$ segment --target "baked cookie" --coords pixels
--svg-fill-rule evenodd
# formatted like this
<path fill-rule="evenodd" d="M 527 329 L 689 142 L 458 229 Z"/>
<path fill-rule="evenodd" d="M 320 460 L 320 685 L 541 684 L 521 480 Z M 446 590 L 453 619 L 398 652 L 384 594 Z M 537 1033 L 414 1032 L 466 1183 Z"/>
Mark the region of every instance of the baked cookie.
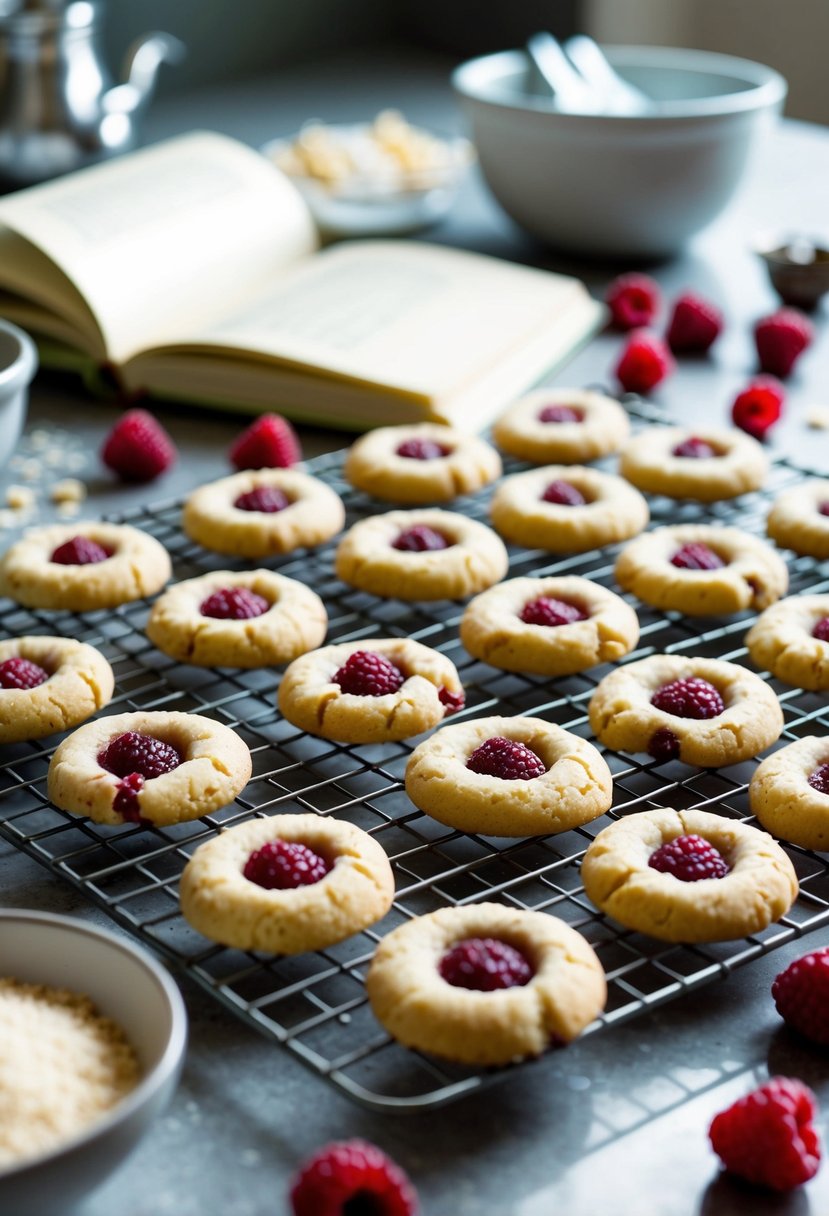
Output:
<path fill-rule="evenodd" d="M 761 763 L 754 773 L 749 788 L 749 801 L 752 812 L 766 829 L 781 838 L 801 847 L 822 852 L 829 852 L 829 739 L 813 736 L 805 736 L 775 752 Z"/>
<path fill-rule="evenodd" d="M 405 785 L 408 796 L 420 810 L 448 826 L 479 835 L 517 837 L 562 832 L 598 818 L 612 803 L 612 779 L 603 757 L 589 742 L 551 723 L 532 717 L 493 717 L 447 726 L 416 747 L 406 766 Z"/>
<path fill-rule="evenodd" d="M 447 502 L 461 495 L 474 493 L 498 478 L 502 471 L 500 456 L 487 442 L 476 436 L 463 434 L 446 426 L 427 423 L 421 425 L 388 427 L 368 432 L 356 441 L 348 451 L 343 474 L 353 487 L 377 498 L 392 502 L 415 505 Z"/>
<path fill-rule="evenodd" d="M 311 652 L 294 661 L 284 673 L 278 692 L 278 706 L 287 721 L 311 734 L 346 743 L 374 743 L 400 740 L 429 730 L 465 704 L 464 692 L 457 672 L 451 661 L 438 652 L 407 638 L 370 639 L 354 643 L 333 645 Z"/>
<path fill-rule="evenodd" d="M 792 550 L 800 555 L 824 559 L 829 557 L 829 480 L 810 480 L 782 492 L 775 500 L 767 519 L 767 534 L 780 546 Z"/>
<path fill-rule="evenodd" d="M 738 429 L 724 430 L 708 429 L 697 431 L 662 425 L 648 428 L 636 434 L 623 451 L 620 463 L 620 474 L 642 491 L 672 498 L 711 502 L 733 498 L 759 488 L 764 482 L 768 469 L 768 459 L 761 446 L 755 439 Z"/>
<path fill-rule="evenodd" d="M 629 538 L 642 531 L 648 523 L 649 511 L 644 497 L 620 478 L 594 469 L 577 466 L 546 466 L 505 478 L 493 496 L 490 509 L 493 526 L 507 540 L 527 548 L 537 548 L 560 554 L 583 552 Z"/>
<path fill-rule="evenodd" d="M 829 690 L 829 594 L 788 597 L 778 602 L 764 612 L 746 635 L 746 644 L 753 662 L 787 684 L 810 690 Z"/>
<path fill-rule="evenodd" d="M 223 554 L 255 559 L 287 553 L 302 547 L 314 547 L 328 540 L 342 529 L 345 518 L 344 506 L 335 492 L 317 478 L 295 470 L 266 468 L 254 471 L 244 471 L 200 487 L 189 496 L 184 506 L 183 529 L 189 537 L 207 549 Z"/>
<path fill-rule="evenodd" d="M 467 607 L 460 624 L 460 638 L 466 650 L 476 658 L 501 669 L 555 677 L 575 673 L 602 663 L 615 661 L 631 651 L 640 637 L 637 615 L 621 598 L 598 584 L 576 576 L 544 578 L 518 578 L 505 581 L 474 598 Z"/>
<path fill-rule="evenodd" d="M 195 665 L 246 668 L 255 668 L 283 664 L 320 645 L 327 633 L 327 615 L 321 599 L 302 583 L 267 570 L 257 570 L 243 573 L 220 571 L 173 585 L 154 603 L 146 628 L 147 636 L 161 651 L 182 662 Z"/>
<path fill-rule="evenodd" d="M 199 818 L 233 801 L 244 788 L 251 776 L 251 758 L 247 746 L 232 729 L 204 716 L 182 712 L 136 712 L 103 718 L 81 727 L 61 743 L 53 755 L 48 774 L 48 796 L 56 807 L 104 824 L 118 825 L 128 821 L 164 826 Z"/>
<path fill-rule="evenodd" d="M 665 610 L 675 610 L 689 616 L 726 615 L 749 609 L 763 610 L 781 597 L 788 588 L 788 570 L 782 559 L 763 541 L 739 529 L 709 525 L 681 525 L 655 529 L 636 538 L 621 551 L 615 566 L 615 579 L 620 586 L 650 605 Z"/>
<path fill-rule="evenodd" d="M 155 594 L 171 577 L 171 565 L 168 553 L 155 538 L 131 526 L 91 522 L 64 524 L 30 530 L 0 558 L 0 593 L 28 607 L 82 612 L 114 607 Z"/>
<path fill-rule="evenodd" d="M 361 520 L 346 533 L 337 547 L 335 570 L 342 581 L 374 595 L 410 601 L 465 598 L 490 586 L 504 577 L 508 567 L 508 553 L 499 538 L 485 525 L 453 512 L 423 509 L 410 511 L 395 511 Z"/>
<path fill-rule="evenodd" d="M 757 755 L 779 737 L 783 727 L 783 714 L 774 692 L 759 676 L 736 664 L 716 659 L 658 655 L 629 664 L 612 672 L 600 682 L 589 704 L 589 721 L 594 734 L 611 750 L 632 753 L 646 752 L 659 761 L 678 759 L 693 766 L 712 767 L 730 765 Z"/>
<path fill-rule="evenodd" d="M 502 451 L 519 459 L 539 464 L 561 464 L 586 463 L 620 450 L 629 437 L 630 427 L 627 413 L 616 400 L 594 391 L 578 389 L 559 388 L 534 390 L 515 402 L 493 425 L 493 440 Z"/>
<path fill-rule="evenodd" d="M 74 640 L 55 637 L 33 636 L 0 642 L 0 744 L 39 739 L 77 725 L 91 716 L 110 701 L 114 688 L 113 674 L 109 663 L 94 647 Z"/>
<path fill-rule="evenodd" d="M 389 1033 L 405 1046 L 459 1062 L 480 1065 L 504 1065 L 574 1040 L 603 1009 L 606 999 L 606 978 L 592 947 L 574 929 L 547 913 L 519 910 L 490 902 L 442 909 L 413 919 L 386 936 L 377 948 L 365 982 L 373 1013 Z"/>
<path fill-rule="evenodd" d="M 381 919 L 390 909 L 394 896 L 394 880 L 388 858 L 374 838 L 349 823 L 308 813 L 276 815 L 252 820 L 225 830 L 199 847 L 185 867 L 180 884 L 181 911 L 190 924 L 209 939 L 240 950 L 256 950 L 278 955 L 292 955 L 326 948 L 357 933 Z"/>
<path fill-rule="evenodd" d="M 781 847 L 766 833 L 743 823 L 699 810 L 659 809 L 632 814 L 602 830 L 588 849 L 580 868 L 586 893 L 599 909 L 629 929 L 670 942 L 709 942 L 733 940 L 759 932 L 785 915 L 797 897 L 798 883 L 792 863 Z"/>

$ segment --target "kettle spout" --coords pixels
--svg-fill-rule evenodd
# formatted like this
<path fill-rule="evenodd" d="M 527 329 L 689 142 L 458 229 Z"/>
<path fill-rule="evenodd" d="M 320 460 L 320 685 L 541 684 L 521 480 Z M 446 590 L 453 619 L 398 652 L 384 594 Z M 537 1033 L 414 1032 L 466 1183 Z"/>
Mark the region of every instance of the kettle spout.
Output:
<path fill-rule="evenodd" d="M 150 100 L 153 92 L 159 67 L 163 62 L 174 63 L 180 62 L 186 54 L 185 43 L 172 35 L 161 32 L 153 32 L 138 39 L 128 50 L 123 70 L 124 82 L 108 90 L 103 99 L 105 109 L 111 113 L 132 114 L 140 112 Z"/>

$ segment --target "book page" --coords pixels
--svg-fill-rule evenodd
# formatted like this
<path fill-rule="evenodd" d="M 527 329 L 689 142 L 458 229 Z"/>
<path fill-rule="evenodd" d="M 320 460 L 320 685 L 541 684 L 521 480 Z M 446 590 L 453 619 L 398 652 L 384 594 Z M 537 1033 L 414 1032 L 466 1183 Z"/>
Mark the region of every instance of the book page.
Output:
<path fill-rule="evenodd" d="M 212 327 L 218 317 L 262 292 L 285 266 L 316 248 L 316 231 L 305 204 L 295 187 L 264 158 L 245 146 L 223 136 L 203 132 L 183 136 L 0 200 L 0 223 L 31 242 L 60 267 L 85 299 L 102 333 L 109 358 L 120 363 L 143 348 L 161 343 L 185 326 L 193 334 Z"/>

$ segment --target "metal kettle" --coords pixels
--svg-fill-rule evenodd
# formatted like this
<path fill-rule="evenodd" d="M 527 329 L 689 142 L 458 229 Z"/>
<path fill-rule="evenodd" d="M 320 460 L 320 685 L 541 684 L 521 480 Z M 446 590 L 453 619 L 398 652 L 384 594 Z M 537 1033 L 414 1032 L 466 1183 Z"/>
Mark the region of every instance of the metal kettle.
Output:
<path fill-rule="evenodd" d="M 135 147 L 140 119 L 151 97 L 160 63 L 178 61 L 184 54 L 184 44 L 169 34 L 153 32 L 136 41 L 127 53 L 123 82 L 115 85 L 103 64 L 98 46 L 104 7 L 95 0 L 0 0 L 0 188 L 10 189 L 41 181 Z"/>

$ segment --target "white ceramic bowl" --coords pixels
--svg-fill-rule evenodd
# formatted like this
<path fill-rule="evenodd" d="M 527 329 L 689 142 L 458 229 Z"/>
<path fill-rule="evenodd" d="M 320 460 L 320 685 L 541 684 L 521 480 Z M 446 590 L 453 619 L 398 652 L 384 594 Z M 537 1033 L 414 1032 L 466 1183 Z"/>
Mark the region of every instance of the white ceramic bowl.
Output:
<path fill-rule="evenodd" d="M 590 115 L 557 112 L 553 100 L 527 94 L 528 60 L 522 51 L 508 51 L 468 61 L 453 72 L 453 84 L 471 126 L 484 177 L 502 206 L 523 228 L 550 245 L 593 255 L 625 257 L 664 256 L 675 252 L 723 209 L 740 183 L 752 144 L 767 118 L 781 110 L 788 86 L 782 76 L 766 66 L 733 57 L 688 49 L 632 46 L 603 48 L 615 70 L 655 100 L 653 111 L 638 116 Z"/>
<path fill-rule="evenodd" d="M 5 464 L 18 442 L 25 419 L 28 400 L 28 388 L 37 368 L 38 362 L 36 349 L 31 339 L 25 332 L 8 322 L 0 320 L 0 467 Z"/>
<path fill-rule="evenodd" d="M 89 995 L 100 1011 L 118 1022 L 139 1056 L 143 1076 L 137 1087 L 106 1116 L 57 1150 L 0 1173 L 0 1211 L 5 1216 L 51 1216 L 68 1212 L 74 1203 L 102 1182 L 134 1147 L 156 1115 L 165 1107 L 175 1089 L 183 1062 L 187 1035 L 186 1013 L 178 988 L 163 968 L 147 952 L 121 937 L 70 918 L 21 910 L 0 910 L 0 975 L 69 989 Z"/>

